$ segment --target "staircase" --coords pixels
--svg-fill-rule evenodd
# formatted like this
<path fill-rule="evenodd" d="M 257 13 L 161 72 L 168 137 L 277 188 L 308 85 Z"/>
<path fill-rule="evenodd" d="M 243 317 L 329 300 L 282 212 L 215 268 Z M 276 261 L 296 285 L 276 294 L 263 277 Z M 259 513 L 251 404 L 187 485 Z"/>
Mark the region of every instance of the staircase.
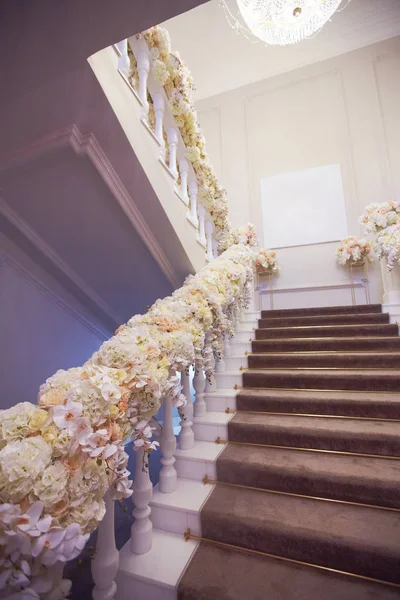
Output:
<path fill-rule="evenodd" d="M 192 531 L 186 536 L 199 544 L 173 595 L 181 600 L 293 600 L 373 600 L 400 598 L 400 344 L 397 324 L 391 324 L 379 305 L 263 311 L 256 330 L 251 329 L 253 314 L 240 327 L 232 347 L 232 357 L 225 359 L 225 372 L 217 374 L 218 391 L 206 394 L 207 415 L 194 420 L 196 447 L 189 451 L 178 450 L 176 455 L 180 486 L 175 494 L 155 494 L 154 503 L 158 526 L 181 534 L 184 523 Z M 255 334 L 247 360 L 242 358 L 249 346 L 249 337 Z M 238 393 L 232 388 L 243 386 Z"/>

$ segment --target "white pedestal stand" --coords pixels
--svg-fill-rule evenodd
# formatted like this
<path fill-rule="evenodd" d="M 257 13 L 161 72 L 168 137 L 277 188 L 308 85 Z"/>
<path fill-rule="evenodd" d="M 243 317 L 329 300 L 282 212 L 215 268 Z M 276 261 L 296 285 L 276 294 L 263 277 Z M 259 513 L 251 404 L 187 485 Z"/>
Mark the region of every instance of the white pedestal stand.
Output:
<path fill-rule="evenodd" d="M 380 260 L 383 284 L 383 300 L 382 298 L 383 312 L 389 313 L 391 323 L 400 323 L 400 267 L 395 266 L 391 272 L 388 272 L 386 259 Z"/>

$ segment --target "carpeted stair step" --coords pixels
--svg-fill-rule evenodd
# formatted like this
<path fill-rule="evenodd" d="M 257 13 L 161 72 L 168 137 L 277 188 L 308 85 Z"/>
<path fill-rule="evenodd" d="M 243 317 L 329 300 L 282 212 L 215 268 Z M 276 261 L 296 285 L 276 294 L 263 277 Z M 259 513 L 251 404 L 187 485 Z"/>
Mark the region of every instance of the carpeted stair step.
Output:
<path fill-rule="evenodd" d="M 392 421 L 328 417 L 269 415 L 258 413 L 238 413 L 228 422 L 228 438 L 230 442 L 300 448 L 390 456 L 400 457 L 400 422 Z"/>
<path fill-rule="evenodd" d="M 328 502 L 321 500 L 280 495 L 262 491 L 221 485 L 217 485 L 201 511 L 202 534 L 205 538 L 288 558 L 395 583 L 400 583 L 400 512 L 388 510 Z"/>
<path fill-rule="evenodd" d="M 364 392 L 306 390 L 270 390 L 243 388 L 236 397 L 237 411 L 250 411 L 305 414 L 349 416 L 395 419 L 400 419 L 400 394 L 377 392 L 368 393 Z"/>
<path fill-rule="evenodd" d="M 288 369 L 271 369 L 249 370 L 243 372 L 243 387 L 252 388 L 319 389 L 328 390 L 354 390 L 377 391 L 400 391 L 400 371 L 392 369 L 360 370 L 354 369 L 347 370 L 333 369 L 320 369 L 302 369 L 298 370 Z"/>
<path fill-rule="evenodd" d="M 304 326 L 323 325 L 357 324 L 355 323 L 366 324 L 370 324 L 389 323 L 389 315 L 386 313 L 357 313 L 355 314 L 332 315 L 298 316 L 275 317 L 261 318 L 259 321 L 259 328 L 290 327 Z"/>
<path fill-rule="evenodd" d="M 305 354 L 303 353 L 284 353 L 275 354 L 271 353 L 251 354 L 248 355 L 248 365 L 250 369 L 285 368 L 312 368 L 316 367 L 325 368 L 395 368 L 400 369 L 400 348 L 398 352 L 375 352 L 348 353 L 344 352 L 326 353 L 310 352 Z"/>
<path fill-rule="evenodd" d="M 179 584 L 178 593 L 178 600 L 351 600 L 400 600 L 400 590 L 394 587 L 309 567 L 226 547 L 222 547 L 202 542 Z"/>
<path fill-rule="evenodd" d="M 286 327 L 255 329 L 255 339 L 282 338 L 311 338 L 328 337 L 381 336 L 398 336 L 398 324 L 357 324 L 355 325 L 334 325 L 320 326 L 298 327 Z"/>
<path fill-rule="evenodd" d="M 232 484 L 274 490 L 287 493 L 395 508 L 400 509 L 400 460 L 322 453 L 318 453 L 272 448 L 229 444 L 217 459 L 217 481 Z"/>
<path fill-rule="evenodd" d="M 278 317 L 302 316 L 325 315 L 339 315 L 348 314 L 371 313 L 382 313 L 382 306 L 379 304 L 371 304 L 369 305 L 343 306 L 323 307 L 314 307 L 290 309 L 262 310 L 261 314 L 261 318 Z"/>
<path fill-rule="evenodd" d="M 298 352 L 321 351 L 327 351 L 331 352 L 338 351 L 373 351 L 384 350 L 388 351 L 395 350 L 400 350 L 400 337 L 391 335 L 390 337 L 381 337 L 377 336 L 369 337 L 365 336 L 361 337 L 315 338 L 303 338 L 287 339 L 283 338 L 277 339 L 276 338 L 255 340 L 252 341 L 252 349 L 253 353 L 279 352 Z"/>

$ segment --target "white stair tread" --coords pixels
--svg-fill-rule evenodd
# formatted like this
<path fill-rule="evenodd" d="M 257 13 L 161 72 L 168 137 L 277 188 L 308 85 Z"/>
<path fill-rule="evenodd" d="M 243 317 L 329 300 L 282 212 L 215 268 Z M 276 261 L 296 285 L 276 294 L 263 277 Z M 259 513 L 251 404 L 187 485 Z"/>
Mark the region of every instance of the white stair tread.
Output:
<path fill-rule="evenodd" d="M 237 370 L 227 370 L 223 372 L 217 373 L 215 374 L 216 378 L 220 376 L 224 376 L 226 375 L 231 376 L 235 376 L 242 375 L 243 370 L 242 372 L 240 369 L 235 369 Z M 219 390 L 218 388 L 218 392 L 225 391 L 223 390 Z"/>
<path fill-rule="evenodd" d="M 205 397 L 208 398 L 212 397 L 213 398 L 217 398 L 235 397 L 237 393 L 237 391 L 232 389 L 217 389 L 217 390 L 210 392 L 205 392 Z"/>
<path fill-rule="evenodd" d="M 163 493 L 159 491 L 159 484 L 156 485 L 153 492 L 153 497 L 151 502 L 151 506 L 166 507 L 198 514 L 206 500 L 216 486 L 207 484 L 207 485 L 200 481 L 190 479 L 178 478 L 178 483 L 177 488 L 174 492 L 168 493 Z"/>
<path fill-rule="evenodd" d="M 218 412 L 208 412 L 203 416 L 197 417 L 193 417 L 193 424 L 195 425 L 199 424 L 210 425 L 223 425 L 228 423 L 232 419 L 233 415 L 232 413 Z"/>
<path fill-rule="evenodd" d="M 226 444 L 216 444 L 215 442 L 203 441 L 196 440 L 193 448 L 186 450 L 177 449 L 174 454 L 178 458 L 183 458 L 189 460 L 199 460 L 207 462 L 214 462 L 225 448 Z"/>
<path fill-rule="evenodd" d="M 125 545 L 120 552 L 119 572 L 129 574 L 136 579 L 143 580 L 149 582 L 155 582 L 163 587 L 175 589 L 185 569 L 199 543 L 193 540 L 185 541 L 183 536 L 155 529 L 153 530 L 152 549 L 146 554 L 141 555 L 133 554 L 130 547 L 130 539 Z"/>

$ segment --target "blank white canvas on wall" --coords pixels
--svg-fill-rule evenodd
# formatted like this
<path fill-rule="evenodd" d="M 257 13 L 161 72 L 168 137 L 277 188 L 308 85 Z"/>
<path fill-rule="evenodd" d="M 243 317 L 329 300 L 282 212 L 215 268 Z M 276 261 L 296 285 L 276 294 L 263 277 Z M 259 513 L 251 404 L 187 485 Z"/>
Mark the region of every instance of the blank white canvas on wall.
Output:
<path fill-rule="evenodd" d="M 264 238 L 265 247 L 275 248 L 313 244 L 340 240 L 348 235 L 344 194 L 340 167 L 339 163 L 326 166 L 261 178 L 261 196 Z"/>

